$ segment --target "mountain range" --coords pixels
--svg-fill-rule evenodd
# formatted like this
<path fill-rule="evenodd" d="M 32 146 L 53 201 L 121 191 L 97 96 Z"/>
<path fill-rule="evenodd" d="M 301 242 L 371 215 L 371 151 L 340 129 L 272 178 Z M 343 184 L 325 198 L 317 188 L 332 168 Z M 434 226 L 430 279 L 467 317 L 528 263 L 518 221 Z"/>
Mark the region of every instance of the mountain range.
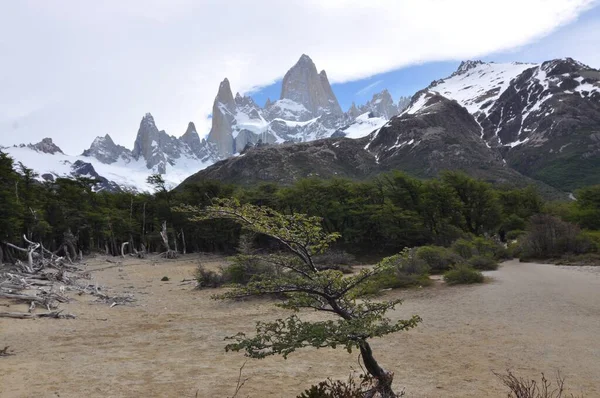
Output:
<path fill-rule="evenodd" d="M 129 149 L 115 143 L 110 135 L 96 138 L 88 149 L 78 156 L 67 155 L 49 138 L 45 138 L 41 143 L 0 148 L 16 160 L 39 174 L 41 180 L 52 180 L 58 177 L 92 177 L 99 180 L 98 190 L 127 190 L 146 191 L 152 189 L 146 181 L 151 174 L 161 174 L 172 188 L 192 174 L 216 162 L 238 154 L 249 147 L 260 145 L 302 142 L 334 136 L 362 137 L 384 124 L 408 105 L 409 98 L 401 98 L 395 103 L 387 89 L 375 94 L 372 100 L 360 106 L 353 105 L 347 112 L 343 112 L 330 85 L 325 71 L 318 72 L 316 66 L 308 56 L 302 55 L 298 61 L 284 76 L 280 98 L 273 102 L 269 99 L 263 107 L 258 106 L 250 96 L 233 95 L 229 81 L 226 77 L 220 84 L 214 103 L 212 115 L 212 127 L 206 139 L 201 139 L 194 125 L 191 121 L 185 133 L 178 138 L 159 129 L 152 115 L 148 113 L 141 120 L 133 149 Z"/>
<path fill-rule="evenodd" d="M 67 156 L 48 138 L 37 144 L 2 148 L 18 161 L 38 172 L 43 179 L 81 175 L 100 179 L 99 189 L 124 189 L 149 190 L 146 179 L 150 174 L 161 173 L 173 187 L 188 177 L 187 182 L 208 179 L 248 184 L 266 181 L 289 183 L 307 176 L 365 178 L 390 169 L 399 169 L 421 177 L 433 176 L 446 169 L 459 170 L 493 182 L 522 186 L 534 183 L 544 192 L 571 191 L 581 186 L 600 183 L 600 72 L 570 58 L 553 60 L 537 64 L 464 61 L 451 76 L 433 82 L 410 99 L 404 97 L 395 102 L 387 90 L 374 95 L 372 100 L 359 106 L 353 104 L 345 113 L 341 108 L 324 71 L 319 72 L 310 57 L 303 55 L 283 77 L 280 99 L 259 106 L 250 96 L 233 95 L 228 78 L 222 81 L 213 105 L 212 126 L 206 139 L 201 139 L 192 122 L 181 137 L 177 138 L 158 129 L 152 115 L 143 116 L 132 151 L 118 145 L 108 136 L 96 138 L 90 147 L 79 156 Z"/>

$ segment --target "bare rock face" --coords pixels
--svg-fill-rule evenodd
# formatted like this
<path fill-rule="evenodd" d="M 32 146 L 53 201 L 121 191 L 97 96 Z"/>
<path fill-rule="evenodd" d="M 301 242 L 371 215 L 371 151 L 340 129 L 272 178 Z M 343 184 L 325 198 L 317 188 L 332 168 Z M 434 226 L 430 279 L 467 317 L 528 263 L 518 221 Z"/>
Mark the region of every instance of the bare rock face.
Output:
<path fill-rule="evenodd" d="M 55 155 L 57 153 L 63 154 L 63 151 L 55 144 L 51 138 L 44 138 L 39 143 L 26 145 L 30 148 L 38 152 Z"/>
<path fill-rule="evenodd" d="M 133 157 L 137 160 L 143 158 L 146 162 L 147 168 L 164 175 L 168 164 L 173 165 L 175 160 L 181 157 L 181 143 L 176 137 L 170 136 L 163 130 L 159 131 L 151 114 L 147 113 L 141 121 L 137 136 L 132 153 Z"/>
<path fill-rule="evenodd" d="M 127 163 L 131 162 L 132 154 L 130 150 L 122 146 L 115 144 L 111 137 L 108 134 L 103 137 L 98 137 L 94 140 L 89 149 L 85 150 L 81 156 L 92 157 L 105 164 L 111 164 L 116 162 L 120 159 Z"/>
<path fill-rule="evenodd" d="M 320 115 L 325 113 L 338 114 L 343 114 L 329 83 L 326 73 L 323 71 L 319 74 L 313 61 L 306 55 L 302 55 L 296 65 L 289 70 L 284 76 L 282 84 L 281 99 L 288 99 L 304 106 L 310 112 L 314 115 Z"/>
<path fill-rule="evenodd" d="M 236 106 L 228 79 L 226 77 L 220 85 L 218 93 L 214 102 L 212 116 L 212 127 L 208 136 L 208 141 L 216 145 L 218 152 L 224 156 L 229 156 L 233 154 L 234 144 L 234 140 L 232 134 L 232 125 L 235 118 Z"/>

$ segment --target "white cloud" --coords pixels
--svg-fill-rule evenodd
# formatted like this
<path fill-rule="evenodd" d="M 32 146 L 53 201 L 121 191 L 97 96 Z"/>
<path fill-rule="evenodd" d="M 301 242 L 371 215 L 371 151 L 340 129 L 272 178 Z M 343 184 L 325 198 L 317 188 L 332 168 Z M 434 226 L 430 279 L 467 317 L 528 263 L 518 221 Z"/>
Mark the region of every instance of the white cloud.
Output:
<path fill-rule="evenodd" d="M 592 4 L 592 0 L 506 0 L 502 2 L 482 0 L 257 0 L 253 1 L 187 0 L 53 0 L 21 0 L 3 3 L 0 7 L 0 50 L 3 72 L 0 76 L 0 133 L 3 145 L 52 137 L 69 152 L 80 152 L 97 135 L 111 134 L 118 143 L 131 147 L 141 118 L 145 112 L 152 112 L 159 127 L 174 135 L 182 135 L 189 120 L 195 121 L 201 135 L 208 132 L 208 116 L 220 81 L 227 75 L 235 91 L 245 92 L 280 78 L 302 53 L 309 53 L 319 68 L 326 69 L 331 82 L 342 82 L 365 77 L 414 63 L 436 60 L 472 58 L 524 45 L 571 21 Z"/>
<path fill-rule="evenodd" d="M 362 96 L 368 94 L 371 90 L 380 85 L 383 83 L 383 80 L 379 80 L 366 86 L 362 88 L 355 93 L 356 96 Z"/>

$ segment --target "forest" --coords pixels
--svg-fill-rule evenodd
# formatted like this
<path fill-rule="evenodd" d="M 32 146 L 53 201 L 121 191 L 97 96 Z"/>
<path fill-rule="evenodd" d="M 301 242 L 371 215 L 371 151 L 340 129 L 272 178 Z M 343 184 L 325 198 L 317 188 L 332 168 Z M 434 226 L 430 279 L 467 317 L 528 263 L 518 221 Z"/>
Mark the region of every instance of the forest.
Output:
<path fill-rule="evenodd" d="M 73 179 L 57 178 L 51 182 L 40 183 L 33 171 L 0 152 L 0 260 L 13 262 L 23 255 L 8 245 L 25 246 L 25 239 L 40 243 L 53 252 L 75 255 L 97 252 L 120 255 L 123 242 L 128 242 L 127 251 L 163 252 L 169 249 L 179 252 L 214 252 L 230 254 L 235 252 L 242 229 L 230 220 L 209 220 L 199 223 L 190 221 L 188 215 L 175 209 L 181 205 L 204 207 L 212 204 L 215 198 L 234 198 L 243 203 L 269 207 L 285 214 L 299 213 L 321 217 L 324 232 L 337 232 L 342 236 L 333 247 L 365 258 L 379 258 L 400 252 L 405 248 L 432 244 L 446 247 L 459 238 L 478 236 L 494 237 L 501 242 L 511 242 L 528 232 L 531 239 L 552 229 L 553 235 L 541 237 L 552 242 L 530 242 L 530 253 L 516 253 L 531 258 L 558 257 L 566 253 L 578 255 L 596 253 L 600 244 L 600 186 L 588 187 L 575 192 L 576 201 L 546 202 L 533 188 L 517 189 L 491 185 L 458 172 L 444 172 L 436 179 L 420 180 L 398 171 L 386 173 L 368 181 L 304 179 L 289 187 L 266 183 L 250 188 L 223 184 L 217 181 L 202 181 L 169 190 L 159 174 L 148 177 L 156 191 L 152 193 L 118 192 L 95 192 L 95 180 L 84 178 Z M 165 223 L 170 248 L 166 247 L 160 233 Z M 259 235 L 255 238 L 259 246 L 269 242 Z"/>

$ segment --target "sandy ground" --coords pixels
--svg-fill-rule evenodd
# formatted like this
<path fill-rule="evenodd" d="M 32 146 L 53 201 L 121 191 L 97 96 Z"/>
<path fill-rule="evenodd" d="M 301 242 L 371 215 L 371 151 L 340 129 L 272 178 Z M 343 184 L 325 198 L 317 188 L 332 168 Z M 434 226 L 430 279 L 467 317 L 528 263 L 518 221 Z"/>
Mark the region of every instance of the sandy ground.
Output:
<path fill-rule="evenodd" d="M 227 302 L 210 300 L 213 291 L 196 291 L 191 284 L 181 284 L 182 279 L 191 277 L 199 257 L 190 257 L 174 262 L 154 262 L 150 260 L 127 260 L 120 269 L 100 259 L 90 260 L 88 267 L 98 282 L 111 288 L 112 293 L 133 293 L 137 299 L 134 306 L 109 307 L 79 296 L 62 307 L 79 317 L 73 320 L 40 319 L 36 320 L 0 319 L 0 346 L 10 345 L 15 355 L 0 358 L 0 397 L 195 397 L 227 397 L 233 394 L 240 367 L 246 360 L 241 353 L 225 353 L 223 337 L 241 331 L 252 331 L 255 320 L 270 319 L 287 314 L 267 301 Z M 390 315 L 394 318 L 419 314 L 425 320 L 417 329 L 373 341 L 374 352 L 382 365 L 395 371 L 395 384 L 406 389 L 408 397 L 506 397 L 505 391 L 491 372 L 510 368 L 525 376 L 536 377 L 543 371 L 550 373 L 561 369 L 572 392 L 600 398 L 600 268 L 580 268 L 512 262 L 504 264 L 499 270 L 487 273 L 490 283 L 474 286 L 449 287 L 438 281 L 430 288 L 389 292 L 389 298 L 403 297 L 406 302 Z M 287 360 L 278 357 L 247 361 L 243 376 L 248 379 L 239 397 L 293 397 L 309 386 L 327 377 L 344 378 L 357 366 L 357 355 L 340 350 L 308 350 L 293 353 Z M 201 261 L 209 267 L 216 267 L 221 259 L 204 256 Z M 11 305 L 8 310 L 24 310 L 23 305 Z M 162 276 L 170 276 L 171 282 L 160 282 Z"/>

